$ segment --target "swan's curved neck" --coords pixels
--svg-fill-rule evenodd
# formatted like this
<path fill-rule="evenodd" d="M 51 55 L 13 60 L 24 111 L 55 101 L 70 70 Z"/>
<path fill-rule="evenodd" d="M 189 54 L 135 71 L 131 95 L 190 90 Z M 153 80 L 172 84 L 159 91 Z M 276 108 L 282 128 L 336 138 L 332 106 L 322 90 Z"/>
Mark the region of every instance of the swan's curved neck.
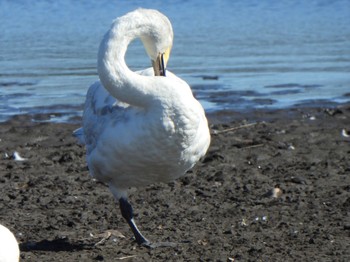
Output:
<path fill-rule="evenodd" d="M 131 24 L 121 20 L 117 19 L 112 25 L 111 29 L 106 34 L 100 46 L 98 57 L 98 71 L 101 82 L 111 95 L 119 100 L 132 105 L 142 107 L 146 107 L 151 103 L 152 97 L 152 89 L 148 83 L 150 78 L 157 82 L 156 77 L 146 77 L 133 72 L 128 68 L 125 62 L 125 53 L 130 42 L 136 38 L 147 38 L 150 28 L 153 28 L 150 25 L 146 26 L 137 21 Z"/>

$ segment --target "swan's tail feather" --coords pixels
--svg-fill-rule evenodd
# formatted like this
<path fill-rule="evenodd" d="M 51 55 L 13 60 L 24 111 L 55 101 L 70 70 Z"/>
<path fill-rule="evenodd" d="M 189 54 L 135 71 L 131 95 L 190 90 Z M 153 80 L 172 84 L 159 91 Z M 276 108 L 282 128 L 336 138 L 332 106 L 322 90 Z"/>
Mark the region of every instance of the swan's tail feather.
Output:
<path fill-rule="evenodd" d="M 84 131 L 82 127 L 80 128 L 79 128 L 73 131 L 73 136 L 77 138 L 78 139 L 78 143 L 84 145 L 86 144 L 84 135 Z"/>

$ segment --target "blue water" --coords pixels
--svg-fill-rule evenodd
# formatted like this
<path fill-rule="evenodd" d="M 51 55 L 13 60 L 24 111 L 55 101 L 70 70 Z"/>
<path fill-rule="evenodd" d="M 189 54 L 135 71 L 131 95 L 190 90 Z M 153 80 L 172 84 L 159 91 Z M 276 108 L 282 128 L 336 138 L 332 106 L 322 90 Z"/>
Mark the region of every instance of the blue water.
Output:
<path fill-rule="evenodd" d="M 311 1 L 270 1 L 266 0 L 254 1 L 213 0 L 133 1 L 75 1 L 71 0 L 51 1 L 0 0 L 0 122 L 13 115 L 20 114 L 51 113 L 54 121 L 65 121 L 58 113 L 64 113 L 66 117 L 81 114 L 81 107 L 88 87 L 97 79 L 96 66 L 96 59 L 99 42 L 114 18 L 138 7 L 155 8 L 167 15 L 172 22 L 175 36 L 174 43 L 168 69 L 186 80 L 191 86 L 195 94 L 208 112 L 225 109 L 238 110 L 257 108 L 283 108 L 299 104 L 314 102 L 321 105 L 331 102 L 342 103 L 350 100 L 350 1 L 315 0 Z M 149 67 L 150 63 L 139 41 L 135 41 L 128 51 L 126 59 L 130 67 L 136 70 Z"/>

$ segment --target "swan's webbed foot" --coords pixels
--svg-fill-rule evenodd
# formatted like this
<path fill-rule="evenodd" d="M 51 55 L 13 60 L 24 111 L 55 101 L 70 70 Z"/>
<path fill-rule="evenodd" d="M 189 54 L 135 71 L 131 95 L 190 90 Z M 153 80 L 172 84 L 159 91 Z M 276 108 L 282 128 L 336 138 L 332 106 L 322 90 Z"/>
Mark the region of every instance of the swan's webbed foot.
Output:
<path fill-rule="evenodd" d="M 139 239 L 141 238 L 136 238 L 136 236 L 135 235 L 136 241 L 140 246 L 142 246 L 151 249 L 162 247 L 174 247 L 178 244 L 171 242 L 152 242 L 148 240 L 145 238 Z"/>
<path fill-rule="evenodd" d="M 123 218 L 126 220 L 130 227 L 135 237 L 136 242 L 141 246 L 143 246 L 151 249 L 161 247 L 175 247 L 177 243 L 167 242 L 159 242 L 155 243 L 151 242 L 143 236 L 137 227 L 134 221 L 133 216 L 133 211 L 132 207 L 128 201 L 124 198 L 120 198 L 119 200 L 120 208 Z"/>

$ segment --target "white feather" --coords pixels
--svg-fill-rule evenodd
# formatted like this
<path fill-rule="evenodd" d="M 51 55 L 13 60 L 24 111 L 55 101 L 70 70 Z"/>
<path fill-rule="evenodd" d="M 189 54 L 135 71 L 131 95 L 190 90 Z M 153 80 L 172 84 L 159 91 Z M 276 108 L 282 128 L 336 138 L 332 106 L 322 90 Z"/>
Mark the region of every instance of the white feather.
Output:
<path fill-rule="evenodd" d="M 16 161 L 25 161 L 29 159 L 21 157 L 19 153 L 16 151 L 13 153 L 13 159 Z"/>

